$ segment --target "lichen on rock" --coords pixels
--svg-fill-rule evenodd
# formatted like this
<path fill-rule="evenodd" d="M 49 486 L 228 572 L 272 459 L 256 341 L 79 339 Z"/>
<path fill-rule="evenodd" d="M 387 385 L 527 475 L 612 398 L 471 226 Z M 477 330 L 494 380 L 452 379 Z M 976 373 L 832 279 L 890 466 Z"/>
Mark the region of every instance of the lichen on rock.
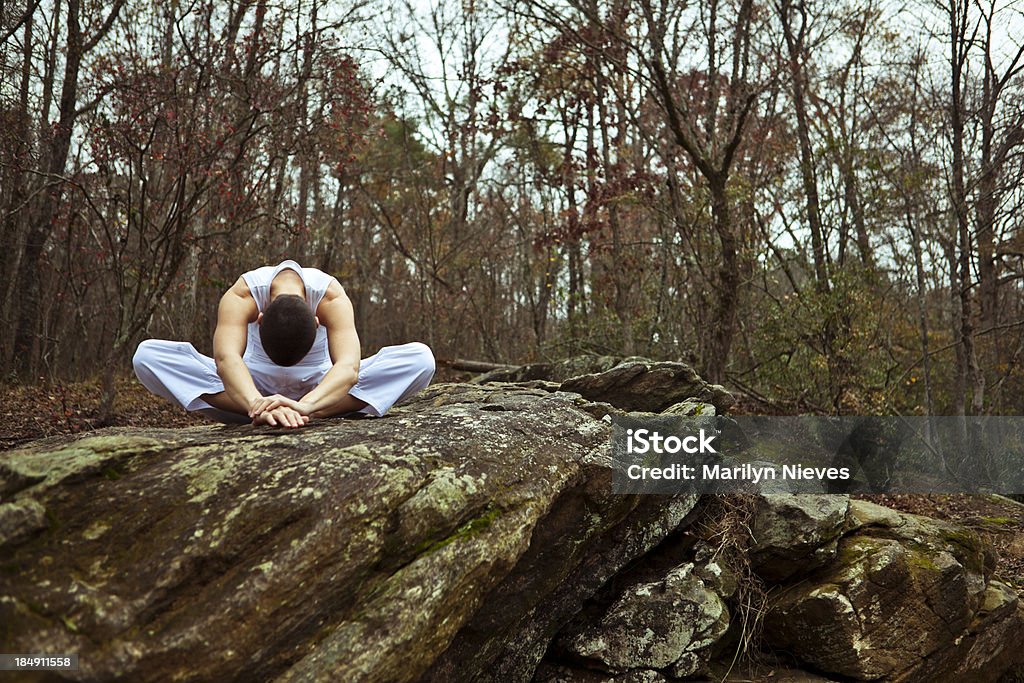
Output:
<path fill-rule="evenodd" d="M 298 431 L 223 425 L 182 429 L 107 430 L 85 438 L 46 440 L 0 455 L 0 648 L 8 652 L 78 652 L 82 669 L 67 675 L 76 680 L 227 680 L 524 683 L 656 683 L 701 675 L 731 638 L 750 585 L 770 587 L 773 606 L 765 621 L 765 640 L 819 671 L 862 680 L 989 680 L 1024 660 L 1024 611 L 1013 588 L 992 580 L 992 555 L 970 530 L 902 514 L 843 496 L 781 495 L 748 499 L 751 518 L 732 524 L 733 531 L 750 528 L 748 564 L 734 569 L 690 525 L 710 508 L 693 495 L 635 496 L 613 494 L 609 414 L 629 409 L 711 413 L 726 404 L 723 394 L 682 365 L 607 358 L 605 372 L 569 363 L 566 380 L 432 386 L 381 420 L 319 420 Z"/>
<path fill-rule="evenodd" d="M 979 656 L 980 646 L 972 641 L 979 618 L 984 614 L 1000 614 L 992 619 L 1020 625 L 1022 619 L 1004 595 L 990 592 L 991 557 L 978 537 L 970 531 L 950 524 L 900 513 L 884 514 L 877 508 L 855 503 L 853 518 L 859 521 L 852 532 L 838 540 L 835 561 L 791 584 L 777 595 L 764 625 L 769 642 L 819 670 L 858 680 L 993 680 L 1000 673 L 993 667 L 985 676 L 983 666 L 971 673 L 977 678 L 956 678 L 951 672 L 960 659 Z M 992 611 L 986 613 L 986 599 Z"/>
<path fill-rule="evenodd" d="M 690 676 L 702 672 L 707 662 L 707 652 L 728 629 L 729 615 L 722 597 L 708 587 L 695 571 L 691 562 L 670 570 L 660 581 L 636 585 L 627 590 L 593 623 L 563 634 L 561 639 L 564 649 L 580 659 L 595 660 L 609 671 L 620 672 L 632 669 L 667 669 L 676 677 Z"/>

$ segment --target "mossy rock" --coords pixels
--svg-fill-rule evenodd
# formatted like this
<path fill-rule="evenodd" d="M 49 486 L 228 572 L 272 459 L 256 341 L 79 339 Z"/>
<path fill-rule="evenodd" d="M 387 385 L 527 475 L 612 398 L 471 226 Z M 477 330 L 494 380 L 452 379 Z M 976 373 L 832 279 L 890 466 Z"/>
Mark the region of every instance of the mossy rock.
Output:
<path fill-rule="evenodd" d="M 979 636 L 981 623 L 990 624 L 994 632 L 1007 634 L 1020 618 L 1015 609 L 1017 596 L 1009 589 L 993 592 L 991 585 L 992 555 L 977 534 L 968 529 L 935 520 L 855 504 L 853 508 L 854 529 L 838 541 L 834 562 L 811 573 L 795 577 L 777 594 L 765 622 L 765 637 L 771 645 L 784 649 L 815 669 L 855 680 L 994 680 L 1016 659 L 1021 659 L 1022 636 L 1009 637 L 1006 644 Z"/>
<path fill-rule="evenodd" d="M 303 429 L 286 431 L 240 425 L 158 430 L 108 430 L 86 438 L 43 441 L 0 456 L 0 528 L 7 529 L 0 559 L 0 623 L 6 652 L 79 652 L 82 679 L 148 681 L 182 680 L 381 681 L 446 680 L 445 654 L 454 653 L 461 672 L 533 671 L 551 637 L 580 603 L 618 571 L 674 530 L 695 501 L 611 495 L 611 470 L 604 456 L 611 427 L 580 408 L 578 398 L 507 386 L 435 385 L 381 420 L 320 420 Z"/>

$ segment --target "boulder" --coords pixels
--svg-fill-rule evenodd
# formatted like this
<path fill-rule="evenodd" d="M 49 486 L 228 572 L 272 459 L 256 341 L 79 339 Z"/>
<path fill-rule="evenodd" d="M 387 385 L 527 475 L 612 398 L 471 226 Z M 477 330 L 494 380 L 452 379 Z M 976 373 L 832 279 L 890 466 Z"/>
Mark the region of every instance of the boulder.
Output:
<path fill-rule="evenodd" d="M 1020 679 L 1005 677 L 1005 673 L 1017 668 L 1017 676 L 1021 673 L 1020 668 L 1024 662 L 1024 607 L 1013 589 L 999 581 L 990 581 L 983 594 L 981 606 L 973 616 L 970 624 L 959 642 L 954 641 L 954 646 L 934 652 L 913 674 L 923 679 L 960 681 L 964 683 Z"/>
<path fill-rule="evenodd" d="M 836 555 L 837 543 L 849 524 L 849 497 L 843 495 L 794 494 L 769 494 L 755 497 L 752 514 L 750 559 L 755 572 L 769 581 L 780 582 L 798 573 L 815 569 L 831 561 Z"/>
<path fill-rule="evenodd" d="M 694 505 L 694 499 L 612 496 L 607 453 L 610 427 L 565 397 L 534 390 L 464 385 L 437 385 L 383 419 L 321 421 L 295 431 L 237 426 L 102 431 L 85 438 L 41 442 L 0 456 L 0 470 L 8 483 L 2 503 L 3 552 L 0 556 L 0 638 L 6 652 L 78 652 L 82 669 L 69 675 L 78 680 L 180 680 L 383 681 L 444 680 L 458 663 L 461 680 L 529 680 L 552 636 L 592 592 L 676 527 Z"/>
<path fill-rule="evenodd" d="M 500 368 L 482 374 L 473 379 L 473 383 L 501 382 L 516 383 L 534 381 L 543 381 L 559 383 L 572 377 L 587 374 L 606 372 L 622 362 L 622 357 L 586 354 L 550 362 L 546 362 Z"/>
<path fill-rule="evenodd" d="M 765 621 L 766 641 L 821 671 L 857 680 L 997 680 L 1008 667 L 1021 660 L 1024 635 L 1016 593 L 990 579 L 994 558 L 973 532 L 952 524 L 889 511 L 855 500 L 850 506 L 856 530 L 838 541 L 835 560 L 808 576 L 801 576 L 778 595 Z"/>
<path fill-rule="evenodd" d="M 659 581 L 634 585 L 623 592 L 615 602 L 594 621 L 564 632 L 560 639 L 561 648 L 576 658 L 593 661 L 600 668 L 613 672 L 652 670 L 665 670 L 674 677 L 686 677 L 705 672 L 712 647 L 724 634 L 729 626 L 729 613 L 721 596 L 701 578 L 693 563 L 687 563 L 671 570 Z"/>
<path fill-rule="evenodd" d="M 578 613 L 559 633 L 538 671 L 559 672 L 556 679 L 587 681 L 652 680 L 687 678 L 706 674 L 711 660 L 721 649 L 721 640 L 730 626 L 727 602 L 738 592 L 737 578 L 729 565 L 723 564 L 718 549 L 697 538 L 686 523 L 649 553 L 618 574 L 580 608 Z M 708 498 L 692 514 L 694 520 L 707 518 Z"/>
<path fill-rule="evenodd" d="M 609 527 L 596 525 L 595 511 L 608 506 L 618 506 L 632 497 L 610 496 L 611 484 L 603 475 L 587 488 L 564 497 L 549 515 L 562 521 L 557 525 L 544 526 L 536 531 L 529 550 L 421 679 L 437 683 L 459 680 L 499 683 L 530 680 L 556 633 L 600 588 L 614 582 L 621 570 L 646 554 L 686 520 L 698 500 L 695 496 L 676 497 L 643 496 L 620 522 Z"/>
<path fill-rule="evenodd" d="M 522 384 L 529 387 L 574 392 L 591 401 L 608 403 L 622 410 L 655 413 L 672 409 L 673 414 L 688 415 L 698 414 L 711 415 L 725 411 L 735 403 L 734 397 L 722 386 L 709 384 L 702 379 L 691 366 L 681 362 L 662 361 L 658 362 L 645 358 L 583 355 L 551 363 L 541 363 L 497 369 L 474 378 L 473 383 L 505 382 Z M 713 410 L 702 409 L 701 404 L 712 406 Z"/>
<path fill-rule="evenodd" d="M 628 359 L 608 371 L 578 376 L 562 381 L 561 390 L 578 393 L 589 400 L 606 402 L 625 410 L 657 413 L 690 399 L 712 404 L 720 414 L 734 404 L 734 398 L 723 387 L 706 383 L 689 365 L 679 362 L 655 362 L 642 359 Z"/>
<path fill-rule="evenodd" d="M 765 640 L 819 672 L 845 679 L 989 681 L 1024 661 L 1024 610 L 1012 588 L 991 580 L 992 558 L 972 532 L 838 496 L 768 496 L 752 499 L 750 566 L 721 567 L 721 544 L 700 541 L 695 496 L 612 495 L 609 406 L 545 385 L 467 384 L 433 386 L 380 420 L 319 420 L 299 431 L 220 425 L 178 429 L 108 429 L 83 437 L 46 439 L 0 456 L 0 650 L 8 652 L 77 652 L 82 668 L 61 680 L 412 681 L 658 683 L 722 666 L 709 660 L 725 643 L 731 602 L 767 580 L 774 600 L 765 622 Z M 734 532 L 747 528 L 745 517 L 726 526 Z"/>

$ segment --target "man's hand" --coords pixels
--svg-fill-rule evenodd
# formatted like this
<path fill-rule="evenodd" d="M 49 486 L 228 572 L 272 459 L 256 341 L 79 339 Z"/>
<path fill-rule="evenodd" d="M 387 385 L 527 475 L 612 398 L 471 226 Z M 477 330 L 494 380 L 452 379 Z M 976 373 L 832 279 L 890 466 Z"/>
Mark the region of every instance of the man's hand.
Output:
<path fill-rule="evenodd" d="M 253 425 L 266 425 L 278 427 L 295 428 L 307 425 L 310 418 L 287 406 L 280 405 L 268 410 L 264 410 L 253 418 Z"/>
<path fill-rule="evenodd" d="M 314 409 L 313 405 L 307 402 L 297 401 L 281 395 L 276 394 L 268 397 L 260 397 L 253 400 L 250 405 L 249 416 L 253 418 L 257 418 L 266 412 L 274 410 L 280 407 L 287 407 L 301 415 L 308 418 L 312 413 Z"/>

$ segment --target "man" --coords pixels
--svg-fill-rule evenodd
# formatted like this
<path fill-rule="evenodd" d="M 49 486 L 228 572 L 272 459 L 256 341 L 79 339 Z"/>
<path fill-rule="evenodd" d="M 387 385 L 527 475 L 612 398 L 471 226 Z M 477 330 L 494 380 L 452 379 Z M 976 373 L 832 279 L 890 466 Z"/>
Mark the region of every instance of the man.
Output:
<path fill-rule="evenodd" d="M 420 342 L 387 347 L 360 362 L 360 344 L 354 325 L 352 305 L 338 281 L 326 273 L 287 260 L 275 267 L 267 266 L 243 274 L 223 296 L 219 305 L 213 359 L 198 353 L 191 343 L 156 340 L 142 341 L 132 361 L 139 380 L 154 393 L 221 422 L 251 422 L 289 428 L 303 427 L 312 418 L 349 414 L 383 416 L 394 403 L 425 388 L 433 377 L 435 365 L 430 349 Z"/>

